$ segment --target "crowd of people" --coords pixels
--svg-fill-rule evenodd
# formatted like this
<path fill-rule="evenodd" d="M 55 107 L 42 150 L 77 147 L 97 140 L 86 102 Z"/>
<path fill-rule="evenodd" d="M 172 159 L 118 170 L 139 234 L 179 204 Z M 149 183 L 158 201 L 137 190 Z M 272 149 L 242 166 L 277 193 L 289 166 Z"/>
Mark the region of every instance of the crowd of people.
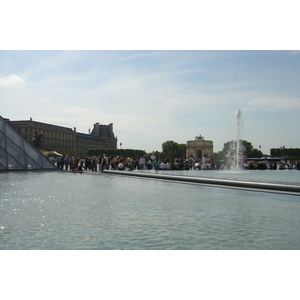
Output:
<path fill-rule="evenodd" d="M 276 169 L 282 170 L 286 169 L 293 170 L 293 169 L 300 170 L 300 162 L 296 161 L 286 161 L 274 162 L 262 161 L 264 160 L 256 162 L 257 161 L 248 161 L 243 164 L 244 169 L 248 169 L 253 170 L 253 169 L 262 170 L 267 170 L 265 169 L 274 170 L 278 170 Z"/>
<path fill-rule="evenodd" d="M 92 156 L 94 157 L 79 158 L 74 156 L 70 158 L 68 155 L 64 157 L 49 157 L 50 161 L 62 170 L 78 171 L 82 171 L 86 170 L 94 172 L 106 170 L 133 170 L 137 169 L 144 170 L 149 170 L 153 169 L 158 170 L 211 170 L 228 169 L 230 168 L 228 162 L 215 162 L 213 157 L 208 158 L 205 154 L 202 159 L 186 158 L 188 159 L 181 158 L 160 160 L 156 158 L 144 157 L 136 158 L 120 156 L 115 156 L 101 155 L 100 157 Z M 267 162 L 263 161 L 257 162 L 253 161 L 245 161 L 241 166 L 245 169 L 259 169 L 263 170 L 268 169 L 295 169 L 300 170 L 300 162 L 294 162 L 292 161 L 276 163 L 277 162 Z"/>
<path fill-rule="evenodd" d="M 208 159 L 205 155 L 202 160 L 197 160 L 193 158 L 183 159 L 185 158 L 168 159 L 160 160 L 156 158 L 144 157 L 136 158 L 120 156 L 113 156 L 103 155 L 99 157 L 93 156 L 94 157 L 79 158 L 74 156 L 72 157 L 67 156 L 63 157 L 49 157 L 50 161 L 62 170 L 79 171 L 89 170 L 94 172 L 106 170 L 132 170 L 136 169 L 145 170 L 153 169 L 158 170 L 175 170 L 206 169 L 217 169 L 220 167 L 219 162 L 215 164 L 213 158 Z"/>

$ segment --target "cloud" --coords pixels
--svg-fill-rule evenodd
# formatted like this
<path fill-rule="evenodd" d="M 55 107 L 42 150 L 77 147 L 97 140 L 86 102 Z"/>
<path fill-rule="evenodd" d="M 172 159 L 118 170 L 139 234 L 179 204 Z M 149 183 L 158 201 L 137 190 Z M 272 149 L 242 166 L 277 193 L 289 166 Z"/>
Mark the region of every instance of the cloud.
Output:
<path fill-rule="evenodd" d="M 251 111 L 259 110 L 270 111 L 293 110 L 300 110 L 300 100 L 299 98 L 295 98 L 273 97 L 266 97 L 264 98 L 258 98 L 250 100 L 246 105 L 246 107 L 242 110 Z"/>
<path fill-rule="evenodd" d="M 171 128 L 170 120 L 168 116 L 164 118 L 153 118 L 152 114 L 150 116 L 146 114 L 142 115 L 137 115 L 133 114 L 129 111 L 125 111 L 121 114 L 115 114 L 112 112 L 109 114 L 103 113 L 102 109 L 98 109 L 86 107 L 70 107 L 66 108 L 65 112 L 68 116 L 68 122 L 74 124 L 82 132 L 86 132 L 88 126 L 92 128 L 93 124 L 96 122 L 100 122 L 100 124 L 106 124 L 113 123 L 116 127 L 118 132 L 122 132 L 124 134 L 142 136 L 140 135 L 145 135 L 145 132 L 152 135 L 159 135 L 160 128 L 168 126 Z"/>
<path fill-rule="evenodd" d="M 149 56 L 152 56 L 156 54 L 155 52 L 147 53 L 147 52 L 145 53 L 140 53 L 127 56 L 119 58 L 117 61 L 118 62 L 123 62 L 138 58 Z"/>
<path fill-rule="evenodd" d="M 0 77 L 0 86 L 4 87 L 13 88 L 23 88 L 25 83 L 25 76 L 13 75 L 9 75 L 11 76 Z"/>

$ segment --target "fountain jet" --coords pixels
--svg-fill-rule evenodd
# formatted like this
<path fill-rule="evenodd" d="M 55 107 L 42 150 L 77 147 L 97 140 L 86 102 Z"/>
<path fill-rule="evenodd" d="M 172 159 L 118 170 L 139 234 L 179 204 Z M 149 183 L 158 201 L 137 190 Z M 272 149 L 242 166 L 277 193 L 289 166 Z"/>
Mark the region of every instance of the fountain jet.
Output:
<path fill-rule="evenodd" d="M 242 113 L 240 109 L 238 108 L 235 114 L 236 122 L 236 131 L 237 137 L 235 153 L 236 166 L 236 170 L 240 169 L 239 168 L 239 161 L 240 161 L 242 157 L 241 152 L 241 142 L 240 138 L 243 127 L 242 120 Z"/>

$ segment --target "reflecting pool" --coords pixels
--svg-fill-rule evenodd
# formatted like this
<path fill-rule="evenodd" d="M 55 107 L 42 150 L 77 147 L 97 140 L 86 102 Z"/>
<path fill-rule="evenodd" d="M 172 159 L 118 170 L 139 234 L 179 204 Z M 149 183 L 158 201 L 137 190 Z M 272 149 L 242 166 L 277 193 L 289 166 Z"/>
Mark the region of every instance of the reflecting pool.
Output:
<path fill-rule="evenodd" d="M 218 187 L 206 185 L 122 176 L 97 172 L 72 173 L 68 172 L 18 172 L 0 173 L 0 249 L 113 249 L 193 249 L 197 250 L 212 249 L 300 249 L 300 197 L 296 195 Z M 300 171 L 293 170 L 261 171 L 250 170 L 241 172 L 213 171 L 172 171 L 168 174 L 183 176 L 193 176 L 226 179 L 293 184 L 299 185 Z"/>

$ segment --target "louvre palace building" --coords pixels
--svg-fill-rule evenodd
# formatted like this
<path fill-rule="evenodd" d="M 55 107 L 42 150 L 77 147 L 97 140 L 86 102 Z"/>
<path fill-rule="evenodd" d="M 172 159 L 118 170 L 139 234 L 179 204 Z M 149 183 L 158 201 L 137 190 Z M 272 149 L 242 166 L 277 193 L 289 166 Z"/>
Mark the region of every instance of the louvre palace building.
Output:
<path fill-rule="evenodd" d="M 30 120 L 13 121 L 6 119 L 7 122 L 29 142 L 41 151 L 55 151 L 62 154 L 71 156 L 75 155 L 81 157 L 85 157 L 88 149 L 117 149 L 117 139 L 114 135 L 113 130 L 113 124 L 105 125 L 95 123 L 92 131 L 88 134 L 77 132 L 75 126 L 73 129 L 65 127 L 34 121 L 30 117 Z"/>

